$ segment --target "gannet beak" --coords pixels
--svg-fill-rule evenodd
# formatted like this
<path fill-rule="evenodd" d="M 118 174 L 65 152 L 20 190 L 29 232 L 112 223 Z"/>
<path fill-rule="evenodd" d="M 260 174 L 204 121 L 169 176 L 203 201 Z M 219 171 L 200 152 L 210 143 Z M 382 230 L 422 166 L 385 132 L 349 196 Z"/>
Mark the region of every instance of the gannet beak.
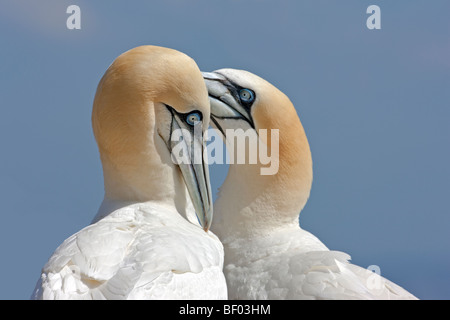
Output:
<path fill-rule="evenodd" d="M 181 118 L 179 114 L 172 108 L 169 108 L 172 114 L 172 120 L 170 136 L 170 140 L 168 144 L 169 149 L 172 155 L 172 160 L 178 165 L 180 169 L 191 199 L 199 222 L 204 230 L 208 231 L 211 225 L 213 215 L 212 198 L 210 183 L 208 164 L 204 160 L 204 150 L 202 121 L 193 127 L 188 126 Z M 181 148 L 179 146 L 175 149 L 180 142 Z M 172 151 L 179 150 L 176 152 Z"/>
<path fill-rule="evenodd" d="M 202 72 L 209 95 L 211 108 L 211 119 L 215 126 L 225 135 L 223 130 L 217 120 L 232 119 L 241 119 L 248 122 L 252 128 L 255 128 L 254 123 L 249 111 L 244 108 L 237 100 L 237 88 L 224 76 L 216 72 Z"/>

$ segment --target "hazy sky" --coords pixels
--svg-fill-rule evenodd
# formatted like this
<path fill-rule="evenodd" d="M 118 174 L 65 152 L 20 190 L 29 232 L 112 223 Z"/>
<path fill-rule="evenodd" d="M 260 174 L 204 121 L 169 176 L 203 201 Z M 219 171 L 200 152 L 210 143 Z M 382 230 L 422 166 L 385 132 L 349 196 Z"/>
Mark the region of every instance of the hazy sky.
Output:
<path fill-rule="evenodd" d="M 2 283 L 0 290 L 0 299 L 28 299 L 47 259 L 64 239 L 87 225 L 95 215 L 103 197 L 103 182 L 101 165 L 90 122 L 93 97 L 99 80 L 109 65 L 119 54 L 138 45 L 151 44 L 177 49 L 193 57 L 203 71 L 210 71 L 226 67 L 246 69 L 267 79 L 288 95 L 295 105 L 306 131 L 311 146 L 314 164 L 314 179 L 311 197 L 300 217 L 301 226 L 317 235 L 329 248 L 348 252 L 355 263 L 364 267 L 378 265 L 383 275 L 424 299 L 450 299 L 450 215 L 448 202 L 450 189 L 450 1 L 270 1 L 266 0 L 226 1 L 197 0 L 187 1 L 34 1 L 0 0 L 0 147 L 0 194 L 1 206 L 0 242 Z M 381 30 L 368 30 L 366 8 L 373 3 L 381 7 Z M 81 30 L 68 30 L 66 8 L 74 3 L 81 8 Z M 212 188 L 215 193 L 226 175 L 226 166 L 211 167 Z"/>

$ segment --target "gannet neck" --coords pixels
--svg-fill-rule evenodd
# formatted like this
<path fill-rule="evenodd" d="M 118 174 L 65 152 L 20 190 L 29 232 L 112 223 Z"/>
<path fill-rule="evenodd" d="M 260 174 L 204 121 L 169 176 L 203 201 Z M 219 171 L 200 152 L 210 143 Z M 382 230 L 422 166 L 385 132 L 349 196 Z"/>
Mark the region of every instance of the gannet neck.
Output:
<path fill-rule="evenodd" d="M 186 112 L 198 107 L 205 113 L 205 117 L 209 118 L 209 110 L 206 90 L 197 65 L 190 57 L 178 51 L 154 46 L 142 46 L 131 50 L 121 55 L 112 63 L 99 83 L 94 101 L 92 117 L 93 129 L 97 142 L 103 167 L 105 194 L 105 200 L 124 203 L 153 201 L 175 206 L 182 215 L 187 207 L 192 207 L 180 170 L 172 161 L 163 132 L 169 132 L 171 124 L 169 107 L 177 107 L 179 112 Z"/>
<path fill-rule="evenodd" d="M 275 228 L 284 228 L 290 226 L 298 227 L 298 215 L 305 205 L 309 196 L 312 182 L 312 162 L 310 149 L 305 132 L 295 109 L 288 97 L 268 82 L 248 72 L 226 69 L 215 71 L 241 87 L 253 89 L 257 98 L 251 108 L 251 114 L 256 130 L 265 129 L 269 132 L 273 129 L 279 129 L 279 168 L 277 173 L 273 175 L 261 175 L 260 168 L 265 166 L 259 163 L 255 165 L 241 165 L 231 164 L 226 180 L 222 186 L 214 207 L 215 213 L 215 221 L 219 226 L 213 228 L 218 235 L 233 235 L 240 232 L 247 235 L 254 233 L 258 234 L 271 232 Z M 268 140 L 267 144 L 270 154 L 272 141 Z"/>

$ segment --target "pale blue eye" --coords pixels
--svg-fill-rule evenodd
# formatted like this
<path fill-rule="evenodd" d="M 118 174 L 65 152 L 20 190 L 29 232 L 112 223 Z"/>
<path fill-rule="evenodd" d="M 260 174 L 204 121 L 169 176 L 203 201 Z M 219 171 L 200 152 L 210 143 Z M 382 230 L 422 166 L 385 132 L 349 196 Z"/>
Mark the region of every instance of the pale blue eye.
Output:
<path fill-rule="evenodd" d="M 253 91 L 248 89 L 241 89 L 239 93 L 240 97 L 240 98 L 243 102 L 247 102 L 247 103 L 251 102 L 255 99 Z"/>
<path fill-rule="evenodd" d="M 197 112 L 193 112 L 189 114 L 188 114 L 186 118 L 186 121 L 189 125 L 194 126 L 197 122 L 201 121 L 201 115 Z"/>

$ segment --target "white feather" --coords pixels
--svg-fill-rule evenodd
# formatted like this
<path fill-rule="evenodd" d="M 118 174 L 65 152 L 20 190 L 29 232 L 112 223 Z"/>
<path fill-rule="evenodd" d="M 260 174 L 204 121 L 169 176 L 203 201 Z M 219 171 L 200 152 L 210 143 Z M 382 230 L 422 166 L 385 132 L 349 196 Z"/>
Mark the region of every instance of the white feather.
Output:
<path fill-rule="evenodd" d="M 242 239 L 237 238 L 224 244 L 227 249 L 224 273 L 227 281 L 230 299 L 417 299 L 405 290 L 380 276 L 370 271 L 351 264 L 349 255 L 342 252 L 328 250 L 314 235 L 298 228 L 275 230 L 270 236 Z"/>
<path fill-rule="evenodd" d="M 205 233 L 201 228 L 190 223 L 173 213 L 171 208 L 153 203 L 134 204 L 118 210 L 71 236 L 60 245 L 44 267 L 33 295 L 33 299 L 226 299 L 226 285 L 222 270 L 223 258 L 220 254 L 224 248 L 212 232 Z"/>

